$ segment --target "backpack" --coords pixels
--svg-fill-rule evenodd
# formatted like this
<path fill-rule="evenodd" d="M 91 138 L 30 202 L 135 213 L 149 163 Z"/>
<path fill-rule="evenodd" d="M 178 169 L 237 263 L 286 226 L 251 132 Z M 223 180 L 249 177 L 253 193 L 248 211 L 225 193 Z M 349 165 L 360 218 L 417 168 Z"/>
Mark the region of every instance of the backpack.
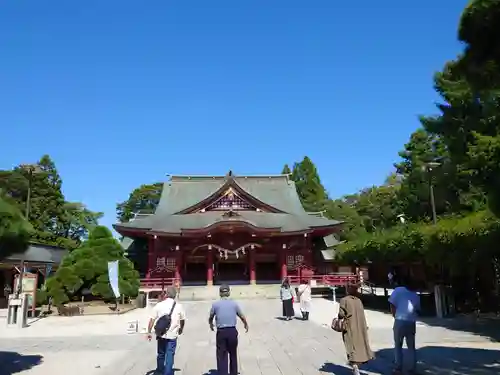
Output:
<path fill-rule="evenodd" d="M 154 329 L 155 330 L 155 334 L 157 337 L 161 337 L 166 334 L 166 333 L 170 327 L 172 322 L 172 314 L 176 305 L 176 301 L 175 300 L 169 314 L 164 315 L 159 318 L 156 323 Z"/>

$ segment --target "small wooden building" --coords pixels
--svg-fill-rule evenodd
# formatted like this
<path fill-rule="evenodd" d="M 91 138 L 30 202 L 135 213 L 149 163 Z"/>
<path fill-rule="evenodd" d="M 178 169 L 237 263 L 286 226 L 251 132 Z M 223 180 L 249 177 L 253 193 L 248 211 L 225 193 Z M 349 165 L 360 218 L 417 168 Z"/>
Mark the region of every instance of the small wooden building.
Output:
<path fill-rule="evenodd" d="M 31 244 L 24 254 L 13 254 L 0 262 L 0 282 L 2 289 L 2 293 L 0 297 L 0 308 L 6 307 L 7 301 L 6 295 L 8 287 L 13 293 L 14 289 L 14 280 L 17 274 L 21 273 L 21 263 L 24 262 L 24 266 L 25 272 L 38 273 L 38 288 L 42 285 L 47 275 L 56 270 L 62 259 L 65 255 L 69 252 L 65 249 L 53 246 L 38 244 Z"/>

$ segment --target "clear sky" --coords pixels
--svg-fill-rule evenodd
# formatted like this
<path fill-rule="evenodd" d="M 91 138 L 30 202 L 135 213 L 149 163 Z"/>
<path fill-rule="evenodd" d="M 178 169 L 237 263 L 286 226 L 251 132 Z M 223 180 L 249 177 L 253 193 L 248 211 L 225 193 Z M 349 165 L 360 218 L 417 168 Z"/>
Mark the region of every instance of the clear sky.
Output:
<path fill-rule="evenodd" d="M 110 225 L 115 221 L 115 206 L 137 186 L 165 179 L 165 174 L 224 174 L 231 168 L 235 174 L 258 174 L 279 173 L 286 162 L 291 164 L 307 155 L 315 162 L 331 197 L 337 197 L 383 181 L 392 170 L 392 164 L 412 131 L 419 126 L 417 115 L 433 113 L 437 98 L 432 87 L 432 74 L 461 50 L 456 38 L 457 22 L 467 0 L 372 1 L 307 0 L 250 0 L 46 1 L 9 0 L 0 5 L 0 117 L 1 133 L 0 168 L 7 169 L 19 163 L 33 162 L 46 152 L 54 159 L 64 181 L 64 191 L 68 200 L 84 202 L 90 209 L 106 213 L 103 224 Z"/>

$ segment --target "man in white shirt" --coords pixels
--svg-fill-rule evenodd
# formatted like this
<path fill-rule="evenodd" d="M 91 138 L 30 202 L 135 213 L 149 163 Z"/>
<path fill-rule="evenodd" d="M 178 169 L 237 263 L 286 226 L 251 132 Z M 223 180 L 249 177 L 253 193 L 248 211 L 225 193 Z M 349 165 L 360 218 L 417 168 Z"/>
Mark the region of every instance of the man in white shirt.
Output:
<path fill-rule="evenodd" d="M 401 286 L 394 289 L 389 299 L 390 306 L 392 315 L 395 319 L 393 328 L 395 351 L 395 366 L 394 374 L 402 374 L 403 355 L 402 350 L 403 340 L 405 340 L 410 358 L 410 365 L 409 374 L 415 374 L 416 368 L 416 352 L 415 345 L 416 325 L 417 315 L 420 310 L 420 298 L 418 294 L 409 289 L 407 280 L 401 280 Z"/>
<path fill-rule="evenodd" d="M 182 305 L 175 300 L 176 296 L 176 287 L 168 287 L 166 291 L 166 298 L 155 305 L 152 311 L 148 327 L 148 340 L 152 341 L 152 331 L 157 321 L 162 317 L 170 314 L 171 318 L 171 323 L 165 334 L 160 337 L 156 337 L 157 341 L 157 366 L 155 375 L 174 375 L 173 368 L 178 336 L 183 333 L 186 317 Z"/>

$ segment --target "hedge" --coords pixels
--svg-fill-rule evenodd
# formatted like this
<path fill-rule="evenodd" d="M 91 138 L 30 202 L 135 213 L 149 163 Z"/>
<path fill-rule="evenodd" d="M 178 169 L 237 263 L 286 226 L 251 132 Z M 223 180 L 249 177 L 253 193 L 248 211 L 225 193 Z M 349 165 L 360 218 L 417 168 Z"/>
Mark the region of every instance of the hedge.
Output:
<path fill-rule="evenodd" d="M 339 246 L 337 256 L 340 263 L 350 263 L 384 262 L 388 263 L 405 262 L 422 262 L 430 266 L 447 265 L 449 269 L 456 270 L 467 265 L 467 262 L 488 261 L 494 257 L 500 256 L 499 246 L 500 240 L 500 220 L 496 218 L 488 211 L 481 211 L 464 217 L 452 217 L 439 220 L 436 225 L 425 223 L 402 225 L 348 242 Z"/>

